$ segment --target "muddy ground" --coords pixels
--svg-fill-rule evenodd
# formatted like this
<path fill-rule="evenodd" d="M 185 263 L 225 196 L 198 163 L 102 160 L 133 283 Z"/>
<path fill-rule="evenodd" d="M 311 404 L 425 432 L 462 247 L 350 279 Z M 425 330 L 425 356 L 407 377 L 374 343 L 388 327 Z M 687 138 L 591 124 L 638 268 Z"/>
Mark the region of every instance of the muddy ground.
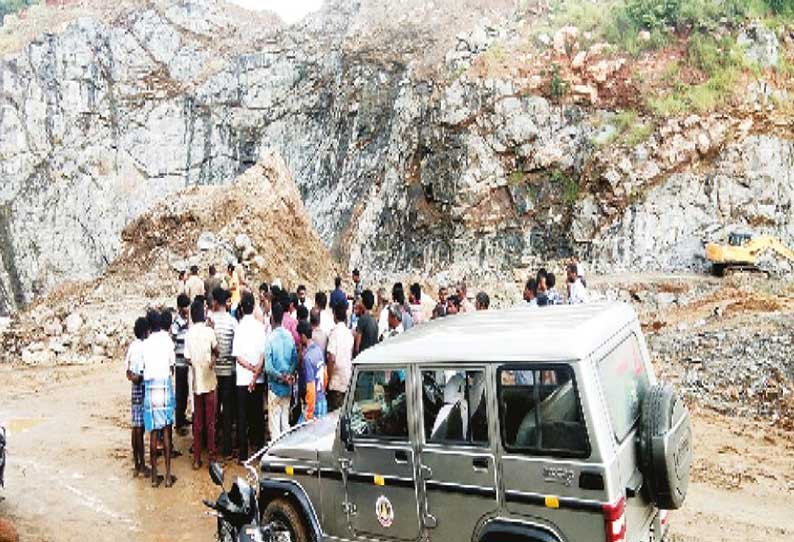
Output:
<path fill-rule="evenodd" d="M 675 383 L 692 410 L 695 435 L 695 461 L 686 508 L 671 515 L 672 542 L 761 541 L 790 541 L 794 539 L 794 430 L 792 421 L 794 298 L 794 284 L 743 277 L 722 281 L 703 276 L 630 275 L 591 281 L 605 296 L 633 302 L 645 329 L 657 373 Z M 22 541 L 135 540 L 146 541 L 213 540 L 214 519 L 206 516 L 201 500 L 218 495 L 205 470 L 193 471 L 187 454 L 174 460 L 175 487 L 151 489 L 148 480 L 133 479 L 129 437 L 129 386 L 120 361 L 89 365 L 33 366 L 0 363 L 0 418 L 9 428 L 9 460 L 5 490 L 0 490 L 0 515 L 16 523 Z M 177 438 L 177 448 L 187 453 L 192 438 Z"/>
<path fill-rule="evenodd" d="M 0 514 L 15 521 L 22 541 L 131 540 L 150 541 L 213 540 L 213 519 L 205 517 L 201 499 L 217 494 L 205 471 L 193 471 L 186 455 L 174 460 L 174 471 L 179 480 L 173 488 L 152 489 L 146 480 L 132 478 L 128 425 L 128 386 L 119 367 L 106 364 L 100 366 L 29 369 L 0 367 L 0 381 L 4 381 L 0 410 L 10 430 L 9 463 Z M 794 441 L 789 434 L 752 422 L 695 409 L 696 461 L 686 508 L 672 515 L 673 541 L 791 541 L 794 537 Z M 177 439 L 178 448 L 187 452 L 190 437 Z"/>

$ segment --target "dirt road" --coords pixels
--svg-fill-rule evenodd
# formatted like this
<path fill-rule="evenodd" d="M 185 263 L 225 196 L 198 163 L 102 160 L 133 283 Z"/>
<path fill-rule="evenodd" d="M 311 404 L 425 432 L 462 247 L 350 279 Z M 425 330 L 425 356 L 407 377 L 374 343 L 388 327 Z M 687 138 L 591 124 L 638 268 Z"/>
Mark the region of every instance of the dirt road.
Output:
<path fill-rule="evenodd" d="M 204 517 L 203 497 L 214 498 L 217 494 L 205 471 L 193 472 L 187 454 L 174 460 L 173 471 L 179 479 L 173 488 L 152 489 L 147 480 L 132 478 L 128 417 L 129 388 L 118 368 L 103 365 L 94 367 L 60 367 L 56 369 L 11 369 L 4 366 L 0 372 L 3 390 L 0 400 L 0 418 L 7 423 L 9 431 L 9 465 L 6 475 L 6 490 L 0 494 L 5 498 L 0 504 L 0 516 L 11 516 L 23 541 L 134 540 L 146 541 L 213 540 L 214 519 Z M 186 453 L 191 440 L 177 438 L 177 447 Z"/>
<path fill-rule="evenodd" d="M 205 517 L 201 499 L 217 495 L 204 470 L 193 472 L 185 455 L 173 461 L 178 481 L 175 487 L 152 489 L 146 480 L 132 479 L 128 424 L 128 386 L 117 366 L 101 366 L 27 369 L 0 366 L 0 418 L 7 423 L 10 431 L 9 466 L 6 478 L 7 486 L 0 504 L 0 516 L 11 518 L 16 524 L 23 541 L 135 540 L 146 541 L 212 541 L 214 521 Z M 789 541 L 794 539 L 794 442 L 791 435 L 770 429 L 759 423 L 731 419 L 706 411 L 694 411 L 697 458 L 686 509 L 671 515 L 674 542 L 746 541 Z M 187 451 L 190 438 L 176 440 L 180 450 Z"/>

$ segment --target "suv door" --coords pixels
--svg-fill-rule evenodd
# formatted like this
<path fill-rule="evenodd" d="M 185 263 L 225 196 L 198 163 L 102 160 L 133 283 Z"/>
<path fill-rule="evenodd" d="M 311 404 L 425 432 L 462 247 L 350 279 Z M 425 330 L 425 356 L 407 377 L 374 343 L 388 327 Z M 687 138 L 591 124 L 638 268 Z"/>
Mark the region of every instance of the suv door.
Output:
<path fill-rule="evenodd" d="M 503 448 L 501 460 L 501 484 L 504 489 L 505 506 L 511 515 L 531 516 L 560 533 L 565 540 L 594 542 L 604 541 L 605 533 L 601 503 L 605 498 L 603 474 L 587 463 L 591 450 L 586 422 L 584 417 L 573 367 L 567 364 L 541 364 L 502 365 L 497 372 L 497 389 L 501 443 Z M 599 483 L 584 483 L 593 471 Z"/>
<path fill-rule="evenodd" d="M 453 367 L 420 368 L 422 413 L 420 419 L 420 470 L 422 474 L 426 520 L 430 538 L 437 540 L 469 540 L 480 518 L 498 509 L 494 455 L 489 434 L 487 384 L 485 367 L 462 367 L 458 364 Z"/>
<path fill-rule="evenodd" d="M 605 353 L 595 365 L 612 427 L 612 435 L 618 461 L 621 487 L 628 489 L 625 508 L 627 535 L 628 540 L 640 539 L 650 527 L 651 517 L 655 509 L 647 499 L 643 491 L 639 491 L 642 478 L 638 467 L 640 459 L 637 455 L 636 438 L 641 405 L 647 391 L 653 383 L 649 374 L 641 342 L 636 333 L 631 333 Z"/>
<path fill-rule="evenodd" d="M 413 540 L 419 538 L 420 528 L 417 487 L 415 473 L 415 459 L 408 419 L 414 407 L 410 391 L 413 378 L 405 366 L 379 366 L 375 369 L 358 367 L 346 404 L 346 414 L 350 422 L 351 449 L 343 449 L 340 456 L 348 462 L 346 474 L 346 497 L 352 535 L 359 538 Z"/>

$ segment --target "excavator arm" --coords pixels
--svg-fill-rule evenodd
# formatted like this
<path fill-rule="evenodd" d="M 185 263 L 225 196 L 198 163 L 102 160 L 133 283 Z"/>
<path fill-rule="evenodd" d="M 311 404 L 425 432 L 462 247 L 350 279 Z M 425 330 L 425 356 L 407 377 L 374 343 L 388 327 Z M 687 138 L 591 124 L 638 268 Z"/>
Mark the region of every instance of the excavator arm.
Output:
<path fill-rule="evenodd" d="M 746 247 L 749 253 L 752 255 L 753 261 L 764 252 L 767 250 L 771 250 L 780 256 L 794 263 L 794 252 L 783 243 L 779 238 L 772 236 L 761 236 L 751 240 Z"/>

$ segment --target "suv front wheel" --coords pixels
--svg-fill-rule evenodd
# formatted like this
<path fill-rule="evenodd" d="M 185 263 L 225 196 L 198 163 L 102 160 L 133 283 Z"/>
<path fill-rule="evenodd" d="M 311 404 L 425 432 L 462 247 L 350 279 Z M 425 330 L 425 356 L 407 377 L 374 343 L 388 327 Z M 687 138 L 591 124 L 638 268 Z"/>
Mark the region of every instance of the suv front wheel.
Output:
<path fill-rule="evenodd" d="M 312 542 L 312 538 L 310 537 L 301 513 L 293 503 L 287 499 L 283 498 L 278 498 L 270 502 L 265 509 L 262 518 L 262 525 L 272 524 L 278 530 L 284 530 L 289 532 L 291 542 Z"/>

